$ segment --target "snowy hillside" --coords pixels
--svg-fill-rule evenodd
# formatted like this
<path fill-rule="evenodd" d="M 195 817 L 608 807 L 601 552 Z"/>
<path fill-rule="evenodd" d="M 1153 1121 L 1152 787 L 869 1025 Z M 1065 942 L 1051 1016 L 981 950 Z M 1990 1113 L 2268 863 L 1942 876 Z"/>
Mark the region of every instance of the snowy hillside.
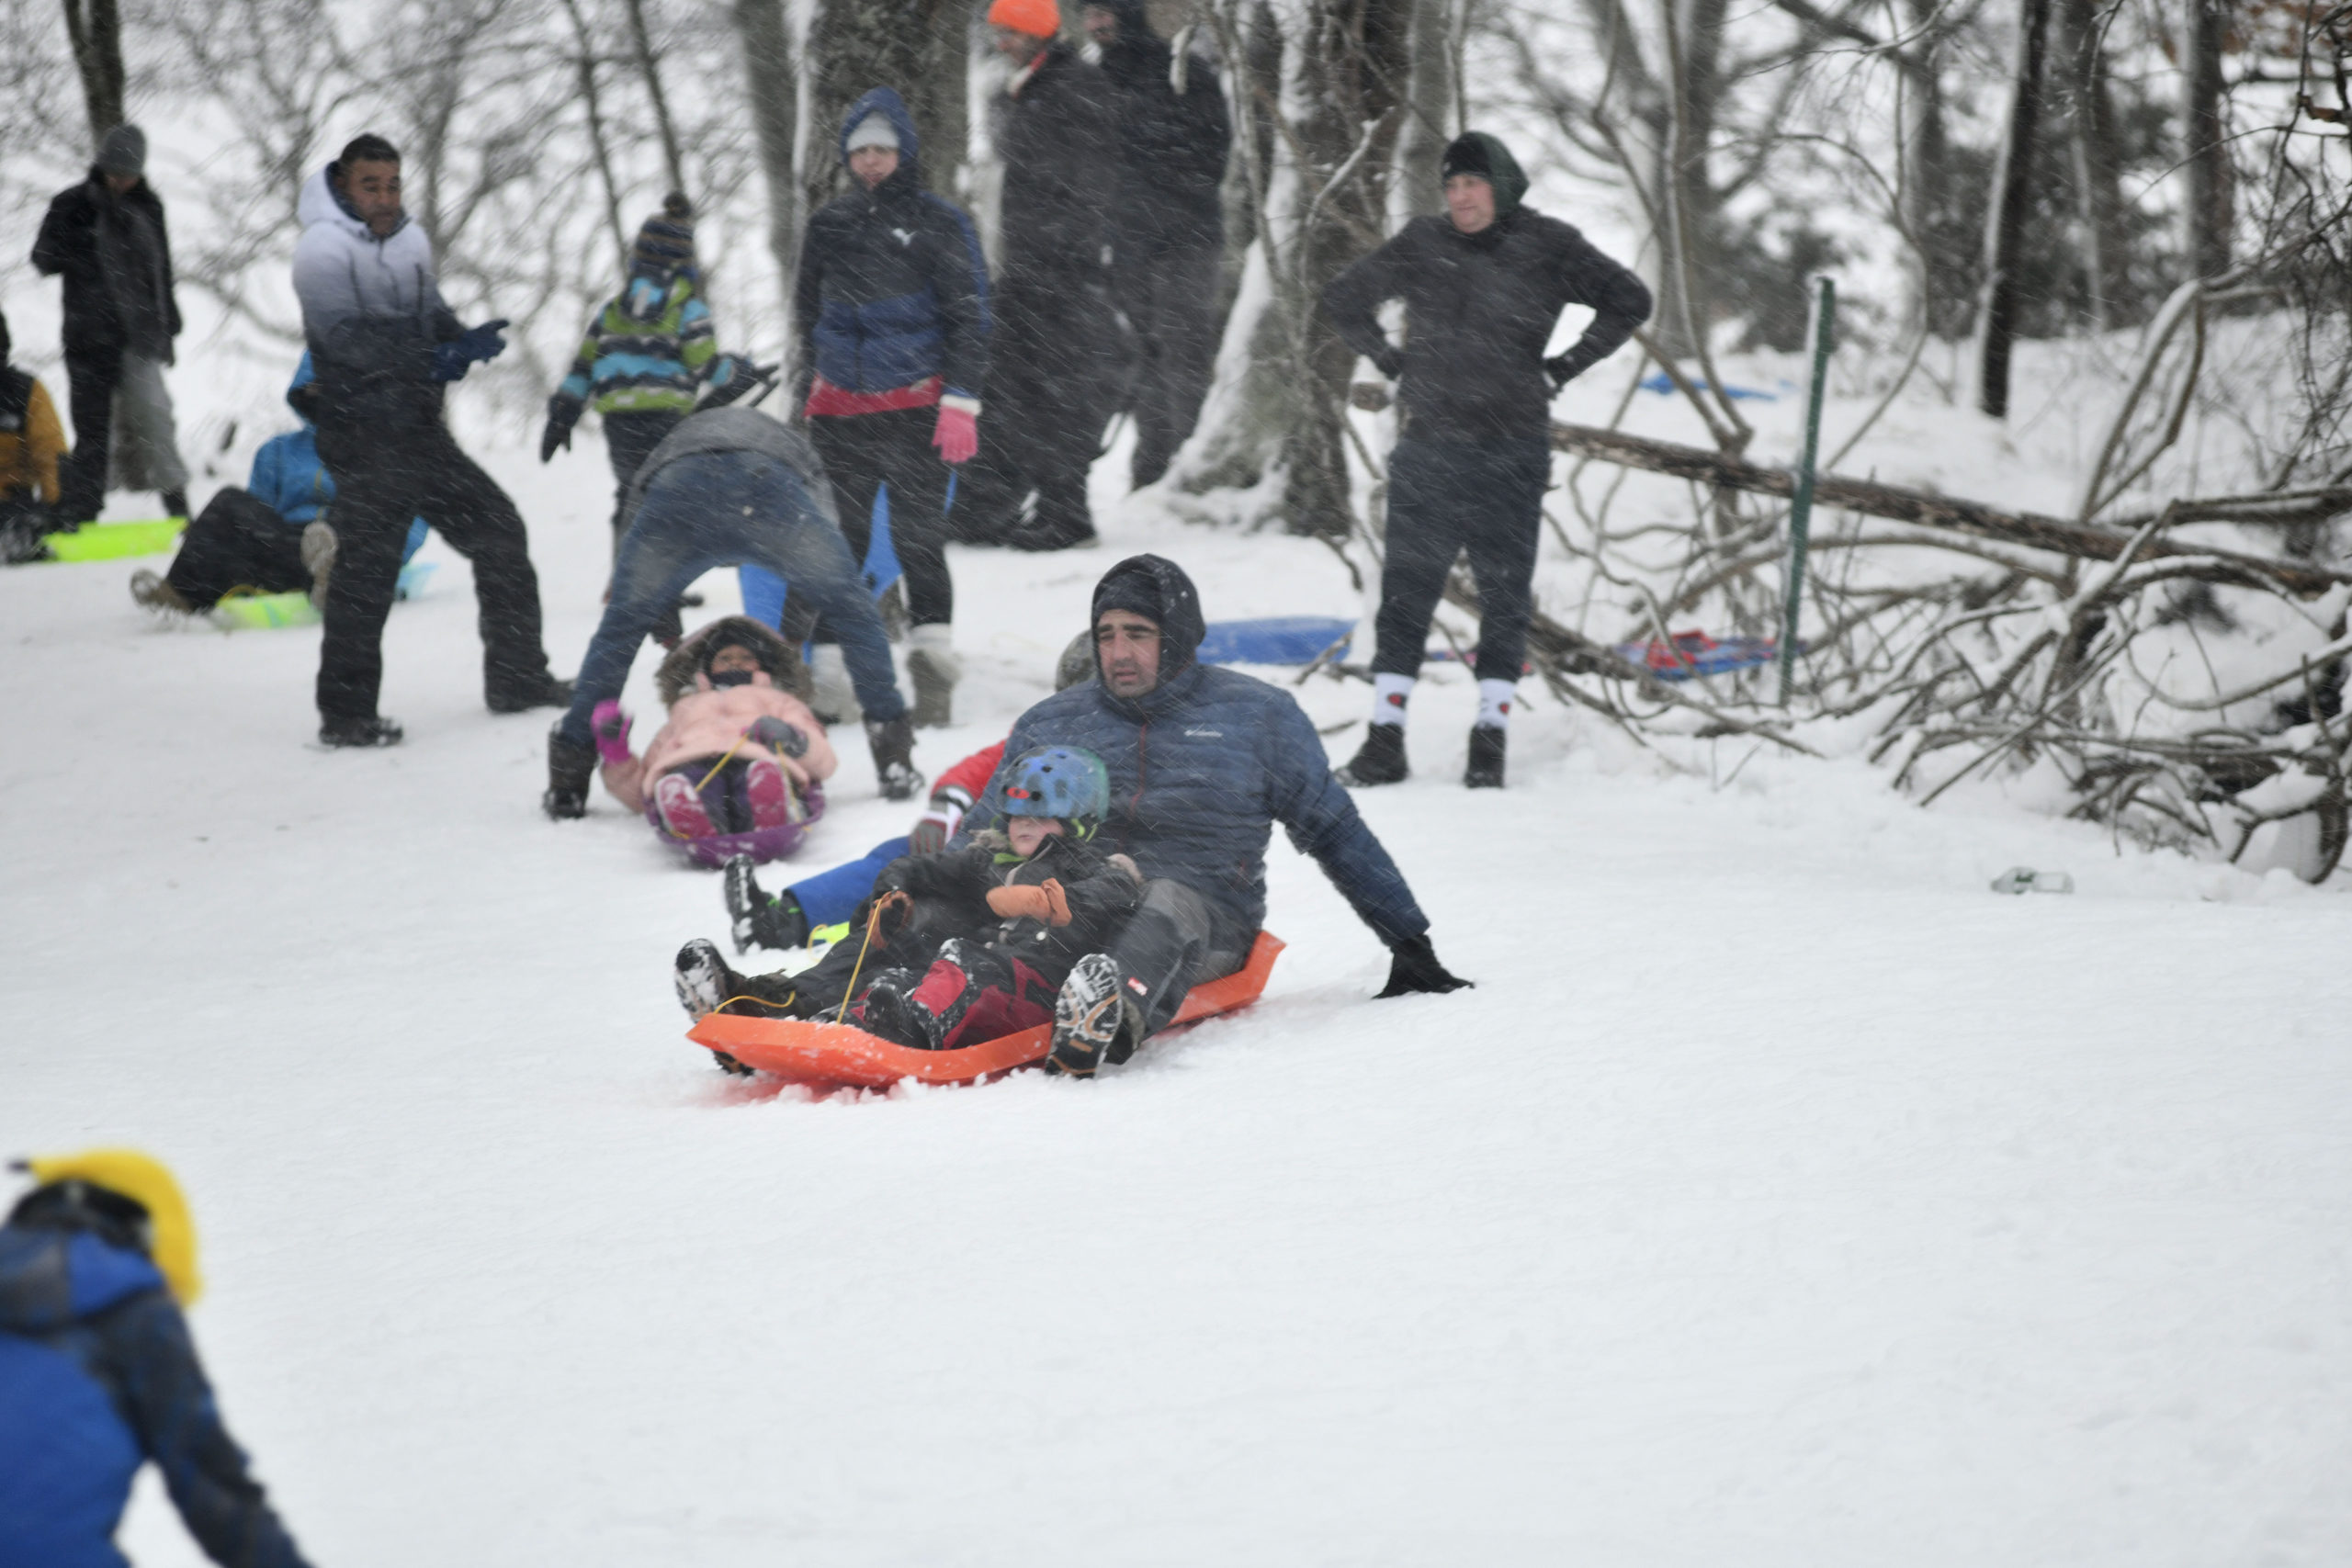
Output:
<path fill-rule="evenodd" d="M 607 800 L 575 825 L 538 816 L 545 718 L 483 713 L 467 570 L 436 542 L 434 592 L 391 618 L 385 701 L 410 741 L 380 754 L 307 750 L 316 634 L 160 629 L 130 604 L 122 564 L 1 572 L 0 807 L 0 1150 L 135 1142 L 175 1163 L 196 1202 L 212 1291 L 193 1319 L 233 1427 L 319 1563 L 1295 1564 L 2325 1565 L 2352 1556 L 2352 1143 L 2345 1137 L 2352 905 L 2292 880 L 2139 852 L 1965 791 L 1922 813 L 1859 762 L 1781 761 L 1725 740 L 1713 774 L 1681 773 L 1544 701 L 1521 713 L 1510 791 L 1469 796 L 1454 784 L 1473 693 L 1442 669 L 1416 708 L 1414 783 L 1363 797 L 1475 992 L 1374 1003 L 1384 956 L 1312 867 L 1276 842 L 1270 925 L 1291 943 L 1260 1006 L 1153 1045 L 1116 1075 L 819 1103 L 735 1088 L 684 1040 L 666 971 L 680 941 L 723 931 L 716 879 L 679 868 Z M 1148 547 L 1194 571 L 1212 617 L 1365 608 L 1321 545 L 1185 527 L 1105 497 L 1106 548 L 1052 557 L 959 553 L 965 725 L 921 741 L 930 771 L 993 739 L 1037 694 L 1103 566 Z M 559 671 L 585 647 L 605 558 L 600 453 L 540 468 L 516 450 L 492 456 L 533 525 Z M 804 863 L 846 858 L 905 824 L 854 755 Z M 198 1561 L 157 1490 L 143 1491 L 124 1538 L 144 1568 Z M 2015 863 L 2071 872 L 2075 897 L 1996 897 L 1986 882 Z M 1363 687 L 1313 682 L 1300 694 L 1325 726 L 1360 717 Z"/>

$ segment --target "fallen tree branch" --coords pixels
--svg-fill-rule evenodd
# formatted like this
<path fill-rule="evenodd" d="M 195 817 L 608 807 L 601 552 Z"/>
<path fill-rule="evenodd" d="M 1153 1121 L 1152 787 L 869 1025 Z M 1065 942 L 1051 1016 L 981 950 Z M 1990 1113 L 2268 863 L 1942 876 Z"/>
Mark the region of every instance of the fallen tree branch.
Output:
<path fill-rule="evenodd" d="M 1815 504 L 1931 528 L 1939 528 L 2088 559 L 2115 560 L 2132 546 L 2132 536 L 2029 513 L 2005 512 L 1983 503 L 1825 473 L 1815 479 Z M 1793 471 L 1723 457 L 1699 448 L 1587 426 L 1555 423 L 1551 438 L 1554 447 L 1577 455 L 1699 482 L 1790 499 L 1795 491 Z M 2313 596 L 2352 580 L 2352 570 L 2282 560 L 2154 539 L 2139 547 L 2142 557 L 2198 557 L 2215 563 L 2214 578 L 2283 587 L 2300 595 Z"/>

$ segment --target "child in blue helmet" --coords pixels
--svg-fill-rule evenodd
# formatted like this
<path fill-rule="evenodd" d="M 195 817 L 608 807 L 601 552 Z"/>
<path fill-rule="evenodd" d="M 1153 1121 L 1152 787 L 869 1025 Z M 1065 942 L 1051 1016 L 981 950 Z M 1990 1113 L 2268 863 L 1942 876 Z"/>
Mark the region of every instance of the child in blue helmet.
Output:
<path fill-rule="evenodd" d="M 708 941 L 691 942 L 678 955 L 676 984 L 682 1004 L 694 1018 L 718 1010 L 767 1017 L 829 1017 L 840 1009 L 854 974 L 864 976 L 846 1019 L 887 1039 L 922 1049 L 953 1049 L 1052 1021 L 1056 996 L 1072 964 L 1102 945 L 1134 910 L 1143 879 L 1131 859 L 1102 851 L 1094 836 L 1109 807 L 1107 773 L 1099 757 L 1083 750 L 1052 746 L 1027 752 L 1006 766 L 1006 826 L 973 834 L 964 844 L 935 855 L 903 857 L 884 869 L 850 933 L 820 964 L 797 976 L 738 976 Z"/>

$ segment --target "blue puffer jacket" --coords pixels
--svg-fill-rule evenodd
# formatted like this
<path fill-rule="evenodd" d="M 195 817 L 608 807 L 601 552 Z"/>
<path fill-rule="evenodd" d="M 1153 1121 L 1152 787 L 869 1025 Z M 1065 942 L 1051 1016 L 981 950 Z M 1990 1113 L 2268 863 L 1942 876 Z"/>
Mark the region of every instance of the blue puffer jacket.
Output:
<path fill-rule="evenodd" d="M 1290 694 L 1245 674 L 1193 661 L 1204 627 L 1193 585 L 1181 569 L 1159 557 L 1141 555 L 1113 567 L 1103 584 L 1141 572 L 1156 582 L 1163 677 L 1156 688 L 1136 700 L 1116 697 L 1098 680 L 1047 697 L 1021 716 L 1005 744 L 1007 762 L 1039 746 L 1083 747 L 1102 758 L 1113 798 L 1101 841 L 1133 857 L 1146 875 L 1184 883 L 1209 899 L 1217 915 L 1216 946 L 1239 953 L 1265 921 L 1265 855 L 1273 822 L 1283 823 L 1295 846 L 1314 859 L 1385 945 L 1425 933 L 1429 924 L 1393 859 L 1362 819 L 1346 790 L 1333 778 L 1319 735 Z M 956 840 L 1001 823 L 1006 774 L 1001 766 Z"/>
<path fill-rule="evenodd" d="M 854 393 L 878 393 L 910 388 L 939 376 L 947 395 L 978 399 L 983 390 L 989 328 L 986 265 L 971 221 L 958 208 L 922 188 L 914 122 L 897 93 L 875 87 L 852 105 L 839 132 L 845 162 L 848 137 L 866 118 L 878 113 L 893 126 L 899 141 L 899 169 L 874 189 L 856 188 L 827 203 L 809 221 L 797 280 L 795 308 L 801 341 L 809 346 L 815 372 L 834 387 Z"/>
<path fill-rule="evenodd" d="M 148 1258 L 86 1232 L 0 1225 L 0 1568 L 127 1568 L 113 1539 L 139 1467 L 153 1458 L 189 1531 L 215 1562 L 234 1568 L 301 1568 L 303 1562 L 221 1422 L 181 1314 L 165 1292 L 163 1277 Z"/>

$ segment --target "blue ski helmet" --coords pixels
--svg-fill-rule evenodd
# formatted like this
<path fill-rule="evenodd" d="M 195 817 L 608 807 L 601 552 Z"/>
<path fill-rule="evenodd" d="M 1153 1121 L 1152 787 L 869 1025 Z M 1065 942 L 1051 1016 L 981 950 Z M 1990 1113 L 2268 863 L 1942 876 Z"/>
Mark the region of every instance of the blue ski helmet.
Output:
<path fill-rule="evenodd" d="M 1100 820 L 1109 810 L 1109 784 L 1106 769 L 1098 756 L 1085 750 L 1056 746 L 1029 751 L 1017 758 L 1009 770 L 1004 793 L 1006 815 L 1071 819 Z"/>

